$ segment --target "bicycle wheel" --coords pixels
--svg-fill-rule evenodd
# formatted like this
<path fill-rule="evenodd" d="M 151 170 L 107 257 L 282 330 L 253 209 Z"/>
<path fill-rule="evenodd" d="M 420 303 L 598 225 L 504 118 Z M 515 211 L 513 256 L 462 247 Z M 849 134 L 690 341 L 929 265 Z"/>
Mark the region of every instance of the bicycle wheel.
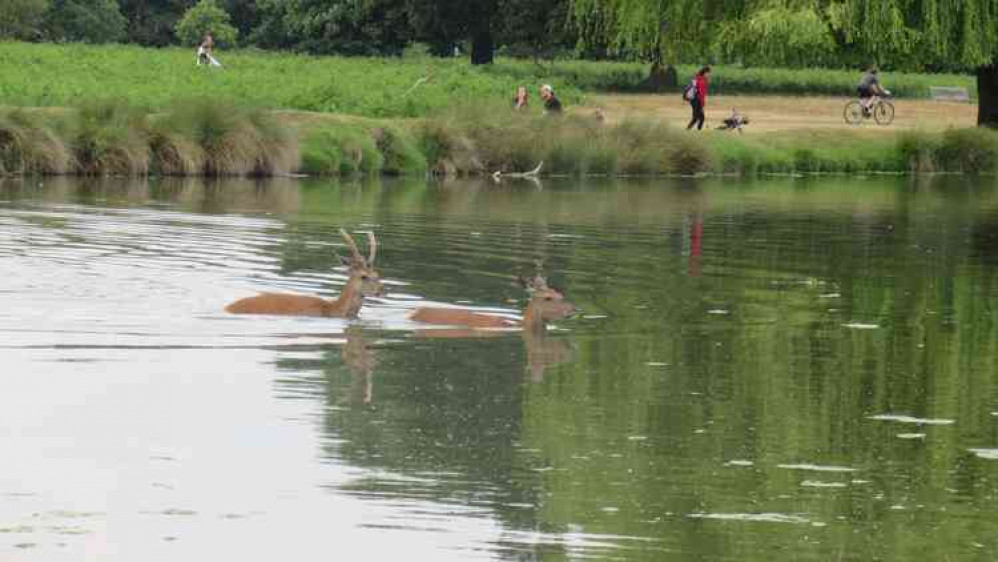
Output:
<path fill-rule="evenodd" d="M 874 108 L 873 117 L 878 124 L 883 126 L 890 125 L 894 118 L 894 106 L 888 101 L 881 100 Z"/>
<path fill-rule="evenodd" d="M 854 125 L 860 124 L 863 120 L 864 116 L 863 109 L 859 102 L 855 100 L 846 103 L 843 113 L 844 119 L 846 123 Z"/>

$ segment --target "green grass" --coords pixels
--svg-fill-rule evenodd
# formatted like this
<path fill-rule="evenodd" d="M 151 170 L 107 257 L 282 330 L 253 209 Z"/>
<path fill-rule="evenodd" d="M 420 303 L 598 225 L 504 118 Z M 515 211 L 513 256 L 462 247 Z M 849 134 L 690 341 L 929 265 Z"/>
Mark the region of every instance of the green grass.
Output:
<path fill-rule="evenodd" d="M 0 105 L 35 107 L 78 106 L 81 100 L 127 97 L 130 103 L 152 110 L 167 109 L 174 100 L 206 96 L 272 109 L 289 109 L 386 118 L 434 116 L 454 106 L 492 102 L 507 103 L 517 85 L 528 85 L 534 104 L 540 103 L 535 92 L 541 83 L 550 83 L 569 106 L 585 102 L 584 92 L 632 92 L 647 75 L 648 65 L 638 63 L 562 61 L 540 64 L 525 60 L 501 59 L 490 67 L 472 67 L 465 59 L 316 57 L 256 50 L 222 51 L 219 55 L 225 69 L 196 68 L 192 49 L 152 49 L 126 45 L 95 46 L 0 42 L 0 67 L 5 69 L 0 85 Z M 753 69 L 729 65 L 716 67 L 711 79 L 713 93 L 852 95 L 860 72 L 814 69 Z M 883 81 L 898 97 L 927 97 L 930 86 L 963 86 L 976 97 L 976 86 L 972 76 L 884 73 Z M 677 68 L 680 83 L 685 83 L 696 68 L 687 64 Z"/>
<path fill-rule="evenodd" d="M 519 78 L 488 69 L 472 67 L 463 59 L 409 58 L 403 59 L 318 57 L 253 50 L 223 51 L 218 55 L 225 69 L 196 68 L 192 49 L 153 49 L 124 45 L 102 46 L 38 44 L 0 42 L 0 66 L 5 70 L 0 85 L 0 105 L 43 107 L 77 106 L 81 100 L 126 96 L 132 104 L 156 110 L 168 108 L 174 100 L 203 96 L 232 100 L 259 107 L 360 115 L 370 117 L 422 117 L 471 100 L 511 99 Z M 580 92 L 554 77 L 542 79 L 553 83 L 566 103 L 577 104 L 583 100 Z"/>

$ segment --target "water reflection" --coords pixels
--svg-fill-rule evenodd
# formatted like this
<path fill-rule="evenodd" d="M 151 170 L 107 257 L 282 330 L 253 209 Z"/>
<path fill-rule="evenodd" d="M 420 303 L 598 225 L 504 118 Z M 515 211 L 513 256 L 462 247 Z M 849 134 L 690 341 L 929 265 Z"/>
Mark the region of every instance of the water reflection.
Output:
<path fill-rule="evenodd" d="M 165 525 L 152 535 L 138 513 L 262 513 L 258 529 L 290 529 L 304 518 L 279 500 L 293 481 L 294 503 L 351 544 L 394 545 L 396 555 L 460 559 L 563 560 L 581 558 L 643 560 L 989 560 L 998 545 L 991 523 L 998 514 L 998 350 L 997 200 L 988 186 L 967 187 L 946 178 L 931 183 L 892 178 L 828 178 L 745 183 L 720 180 L 681 185 L 656 183 L 519 185 L 394 183 L 383 184 L 126 182 L 4 181 L 0 187 L 0 263 L 8 275 L 0 296 L 0 331 L 6 366 L 0 384 L 1 446 L 21 460 L 0 472 L 0 556 L 59 556 L 62 541 L 71 560 L 90 535 L 131 545 L 133 554 L 156 542 L 203 552 L 217 524 Z M 393 291 L 363 310 L 359 321 L 227 317 L 220 308 L 237 296 L 272 288 L 331 295 L 345 282 L 328 247 L 340 226 L 378 229 L 383 275 Z M 443 303 L 514 313 L 523 296 L 508 283 L 512 273 L 531 269 L 538 258 L 583 314 L 541 332 L 423 334 L 406 316 L 416 307 Z M 31 512 L 55 513 L 71 495 L 84 512 L 122 524 L 134 539 L 115 538 L 88 522 L 79 544 L 31 523 Z M 230 474 L 251 471 L 254 481 L 232 486 L 224 503 L 203 483 L 194 494 L 184 488 L 213 470 L 184 451 L 197 451 Z M 320 527 L 277 535 L 324 560 L 333 551 Z M 170 470 L 128 456 L 148 441 L 170 443 Z M 275 535 L 243 532 L 246 560 L 274 551 Z M 142 486 L 121 485 L 137 499 L 118 504 L 99 500 L 124 473 Z M 47 466 L 74 467 L 80 484 L 63 483 Z M 81 449 L 43 447 L 51 435 L 65 435 Z M 141 410 L 157 411 L 166 429 L 142 422 Z M 68 419 L 55 415 L 76 403 L 89 413 Z M 114 469 L 111 478 L 87 468 L 90 458 Z M 256 503 L 232 507 L 237 490 L 251 495 Z M 163 395 L 186 407 L 161 408 Z M 232 433 L 204 442 L 220 426 Z M 93 411 L 122 423 L 100 424 Z M 96 434 L 111 442 L 86 448 Z M 11 496 L 50 489 L 52 496 Z M 101 493 L 76 499 L 83 486 Z M 158 549 L 150 559 L 177 559 Z M 225 477 L 205 479 L 225 489 Z"/>

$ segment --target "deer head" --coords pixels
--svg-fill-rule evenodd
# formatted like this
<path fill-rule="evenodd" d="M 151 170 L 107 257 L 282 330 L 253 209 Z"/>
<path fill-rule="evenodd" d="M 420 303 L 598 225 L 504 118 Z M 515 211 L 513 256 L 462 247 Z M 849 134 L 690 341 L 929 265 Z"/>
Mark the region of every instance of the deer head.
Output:
<path fill-rule="evenodd" d="M 548 286 L 545 278 L 538 272 L 532 279 L 520 278 L 520 284 L 530 293 L 531 298 L 524 315 L 524 325 L 531 327 L 542 327 L 545 323 L 565 318 L 574 315 L 577 311 L 575 305 L 564 299 L 562 293 Z"/>
<path fill-rule="evenodd" d="M 348 286 L 358 291 L 365 297 L 383 296 L 385 291 L 374 265 L 377 253 L 377 240 L 372 232 L 367 233 L 369 244 L 369 256 L 365 259 L 354 240 L 344 229 L 340 229 L 340 233 L 351 252 L 350 258 L 340 257 L 341 263 L 349 269 L 349 277 Z"/>

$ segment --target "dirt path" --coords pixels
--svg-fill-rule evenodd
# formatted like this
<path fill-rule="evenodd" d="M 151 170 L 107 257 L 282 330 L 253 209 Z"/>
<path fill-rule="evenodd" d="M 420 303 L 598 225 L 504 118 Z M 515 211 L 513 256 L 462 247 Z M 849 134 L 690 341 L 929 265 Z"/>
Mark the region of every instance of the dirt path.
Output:
<path fill-rule="evenodd" d="M 843 119 L 843 108 L 850 98 L 814 97 L 737 96 L 710 96 L 708 100 L 706 126 L 713 128 L 735 108 L 752 121 L 745 132 L 763 132 L 802 129 L 849 128 L 873 132 L 888 132 L 907 129 L 938 130 L 950 127 L 971 127 L 976 125 L 977 105 L 971 103 L 939 102 L 924 100 L 894 100 L 896 114 L 894 123 L 887 127 L 877 126 L 873 121 L 857 126 L 847 125 Z M 654 118 L 684 127 L 691 117 L 690 107 L 680 99 L 678 94 L 662 95 L 607 95 L 591 96 L 589 104 L 603 109 L 609 122 L 616 122 L 629 118 L 645 119 Z"/>

